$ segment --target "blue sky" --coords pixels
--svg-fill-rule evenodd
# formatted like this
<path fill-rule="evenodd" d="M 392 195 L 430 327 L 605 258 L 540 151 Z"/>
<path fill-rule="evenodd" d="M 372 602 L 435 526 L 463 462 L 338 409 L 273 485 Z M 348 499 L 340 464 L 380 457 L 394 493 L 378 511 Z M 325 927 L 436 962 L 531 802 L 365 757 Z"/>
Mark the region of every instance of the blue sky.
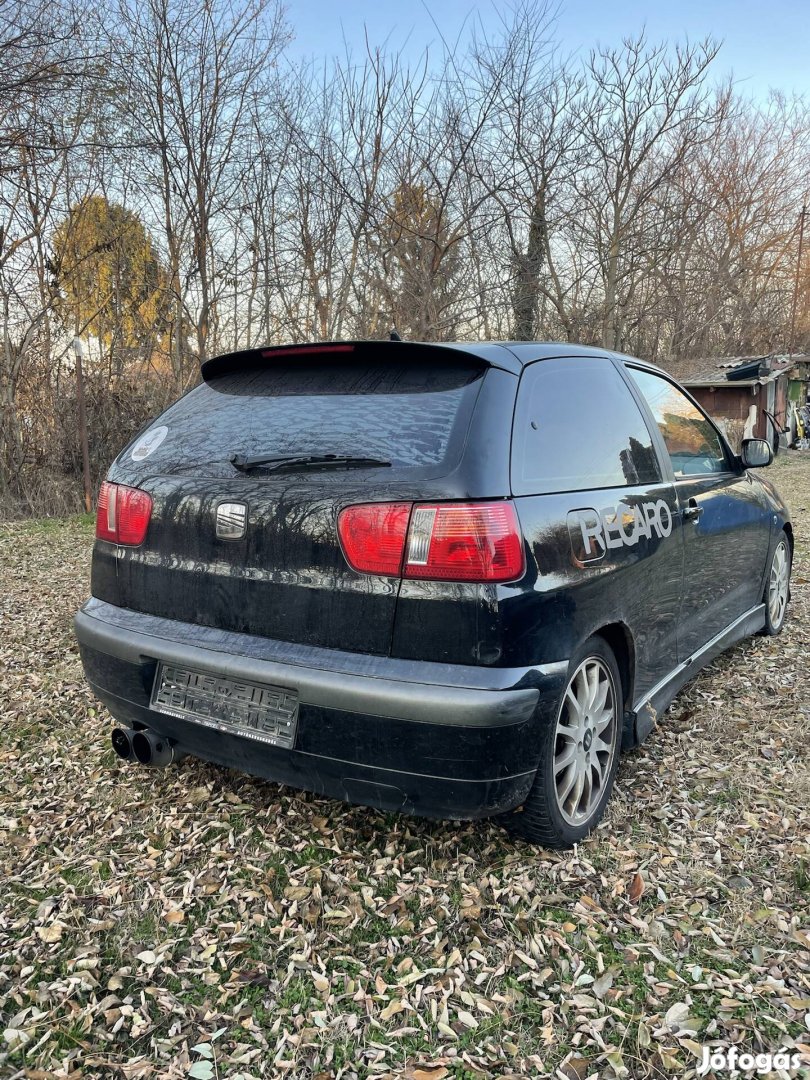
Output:
<path fill-rule="evenodd" d="M 641 0 L 567 0 L 561 8 L 557 23 L 561 46 L 568 53 L 586 53 L 595 43 L 614 44 L 646 25 L 650 39 L 715 36 L 724 42 L 716 69 L 718 75 L 733 71 L 737 83 L 756 97 L 765 96 L 770 88 L 810 94 L 810 0 L 666 0 L 658 3 Z M 295 33 L 294 54 L 321 58 L 342 52 L 344 36 L 354 51 L 364 49 L 364 25 L 373 44 L 381 44 L 387 37 L 394 48 L 405 45 L 408 53 L 415 56 L 426 46 L 438 44 L 438 33 L 427 10 L 431 10 L 441 32 L 452 41 L 468 20 L 477 17 L 487 26 L 498 25 L 498 12 L 507 6 L 490 0 L 443 0 L 425 5 L 419 0 L 400 0 L 399 4 L 374 0 L 286 0 L 286 8 Z"/>

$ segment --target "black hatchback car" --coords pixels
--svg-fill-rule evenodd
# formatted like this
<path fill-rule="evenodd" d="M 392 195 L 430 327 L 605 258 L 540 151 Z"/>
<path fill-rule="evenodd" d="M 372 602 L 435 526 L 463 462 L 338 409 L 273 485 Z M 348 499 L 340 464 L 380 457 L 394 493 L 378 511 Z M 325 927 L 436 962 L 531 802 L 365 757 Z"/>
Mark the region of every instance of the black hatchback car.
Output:
<path fill-rule="evenodd" d="M 119 756 L 158 765 L 189 754 L 303 789 L 374 807 L 456 819 L 501 814 L 513 832 L 550 846 L 567 846 L 583 838 L 601 818 L 611 791 L 621 750 L 642 742 L 682 685 L 723 649 L 754 632 L 778 633 L 785 620 L 793 544 L 788 511 L 774 488 L 749 470 L 772 460 L 768 443 L 749 439 L 737 457 L 712 421 L 666 373 L 626 356 L 563 344 L 423 344 L 392 342 L 345 342 L 244 351 L 206 361 L 202 381 L 121 451 L 100 491 L 90 599 L 74 622 L 87 679 L 114 717 L 113 745 Z"/>

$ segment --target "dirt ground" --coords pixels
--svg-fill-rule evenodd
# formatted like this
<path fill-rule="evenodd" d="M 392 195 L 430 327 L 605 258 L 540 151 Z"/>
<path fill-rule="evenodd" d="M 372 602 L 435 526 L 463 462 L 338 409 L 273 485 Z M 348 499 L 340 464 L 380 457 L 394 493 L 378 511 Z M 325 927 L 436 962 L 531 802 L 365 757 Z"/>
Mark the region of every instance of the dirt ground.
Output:
<path fill-rule="evenodd" d="M 336 1077 L 403 1076 L 416 1080 L 555 1075 L 562 1078 L 693 1076 L 704 1044 L 757 1052 L 810 1044 L 810 770 L 808 766 L 810 597 L 810 452 L 780 458 L 770 473 L 793 507 L 797 544 L 789 622 L 781 638 L 748 640 L 719 659 L 683 692 L 646 745 L 624 758 L 608 820 L 576 852 L 557 854 L 510 841 L 496 824 L 429 823 L 342 805 L 191 760 L 161 772 L 119 764 L 109 746 L 109 718 L 84 685 L 70 617 L 87 595 L 92 524 L 78 519 L 0 526 L 0 873 L 0 1077 Z"/>

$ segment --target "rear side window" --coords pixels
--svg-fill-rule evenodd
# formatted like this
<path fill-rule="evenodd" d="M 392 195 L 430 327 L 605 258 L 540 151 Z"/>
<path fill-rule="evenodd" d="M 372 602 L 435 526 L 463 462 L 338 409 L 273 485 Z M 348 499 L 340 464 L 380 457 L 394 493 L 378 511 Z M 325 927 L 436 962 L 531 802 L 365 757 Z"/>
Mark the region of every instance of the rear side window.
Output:
<path fill-rule="evenodd" d="M 660 430 L 669 454 L 675 476 L 680 477 L 727 471 L 728 465 L 722 443 L 715 428 L 705 415 L 689 399 L 681 390 L 667 380 L 651 372 L 629 367 L 630 373 L 647 401 Z"/>
<path fill-rule="evenodd" d="M 237 454 L 273 457 L 330 454 L 383 459 L 400 468 L 433 468 L 458 457 L 485 368 L 474 362 L 439 359 L 431 363 L 374 364 L 373 359 L 332 360 L 300 359 L 270 362 L 214 377 L 178 401 L 159 420 L 168 433 L 152 457 L 156 472 L 194 471 L 207 476 L 233 476 L 230 458 Z"/>
<path fill-rule="evenodd" d="M 651 437 L 639 408 L 624 380 L 608 358 L 577 358 L 541 360 L 528 368 L 522 376 L 515 417 L 512 457 L 512 488 L 515 495 L 536 494 L 649 484 L 662 479 Z"/>

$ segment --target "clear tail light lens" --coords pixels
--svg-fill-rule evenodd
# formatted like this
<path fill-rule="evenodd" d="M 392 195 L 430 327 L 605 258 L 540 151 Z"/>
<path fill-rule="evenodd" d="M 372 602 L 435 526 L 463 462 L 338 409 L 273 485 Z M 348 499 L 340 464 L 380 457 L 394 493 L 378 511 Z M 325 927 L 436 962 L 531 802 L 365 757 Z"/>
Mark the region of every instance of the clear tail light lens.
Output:
<path fill-rule="evenodd" d="M 348 562 L 357 572 L 387 576 L 448 581 L 495 582 L 515 580 L 523 575 L 525 568 L 524 548 L 514 505 L 509 502 L 443 503 L 434 504 L 382 503 L 347 507 L 338 517 L 339 536 Z"/>
<path fill-rule="evenodd" d="M 127 486 L 110 483 L 105 481 L 101 486 L 97 503 L 96 538 L 126 546 L 137 546 L 144 542 L 152 511 L 152 499 L 145 491 Z"/>
<path fill-rule="evenodd" d="M 117 486 L 106 481 L 101 484 L 97 504 L 96 531 L 96 538 L 113 542 L 117 542 L 116 507 L 117 497 Z"/>

